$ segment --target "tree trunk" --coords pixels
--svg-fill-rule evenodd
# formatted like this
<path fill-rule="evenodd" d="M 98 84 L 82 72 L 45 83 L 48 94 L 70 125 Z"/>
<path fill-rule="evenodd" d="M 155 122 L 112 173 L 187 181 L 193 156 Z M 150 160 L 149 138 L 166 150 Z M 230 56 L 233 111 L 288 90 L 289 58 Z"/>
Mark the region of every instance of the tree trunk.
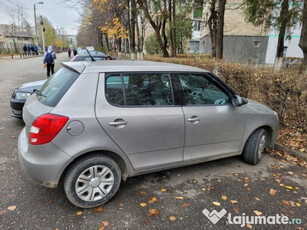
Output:
<path fill-rule="evenodd" d="M 225 8 L 226 0 L 218 0 L 218 15 L 217 28 L 216 45 L 216 59 L 218 60 L 223 59 L 223 45 L 224 27 L 224 20 Z"/>
<path fill-rule="evenodd" d="M 307 0 L 304 0 L 304 1 L 303 20 L 302 25 L 301 35 L 299 45 L 303 52 L 304 56 L 302 66 L 302 72 L 307 78 Z"/>
<path fill-rule="evenodd" d="M 167 51 L 166 47 L 164 47 L 160 33 L 160 28 L 161 30 L 160 24 L 158 27 L 157 25 L 153 20 L 149 13 L 148 9 L 144 6 L 143 1 L 144 0 L 137 0 L 138 3 L 140 7 L 143 11 L 145 15 L 145 16 L 150 23 L 153 28 L 155 31 L 157 38 L 158 43 L 161 50 L 163 54 L 163 57 L 169 57 L 168 51 Z"/>
<path fill-rule="evenodd" d="M 135 55 L 134 56 L 134 60 L 136 55 L 136 51 L 135 34 L 136 18 L 136 0 L 131 0 L 131 36 L 132 34 L 130 43 L 131 49 L 131 54 Z"/>
<path fill-rule="evenodd" d="M 174 57 L 176 57 L 176 0 L 173 0 L 172 18 L 172 33 L 173 41 L 172 39 L 173 47 L 174 51 L 172 55 Z"/>
<path fill-rule="evenodd" d="M 132 37 L 131 30 L 131 22 L 130 13 L 131 9 L 130 4 L 130 0 L 127 0 L 128 12 L 127 11 L 128 23 L 127 21 L 128 25 L 128 29 L 129 43 L 128 42 L 129 50 L 130 55 L 131 53 L 130 42 Z"/>
<path fill-rule="evenodd" d="M 167 42 L 166 29 L 166 23 L 168 14 L 167 9 L 167 4 L 166 0 L 163 0 L 164 5 L 163 14 L 162 24 L 161 33 L 163 37 L 163 45 L 165 50 L 167 50 L 167 44 L 168 40 Z"/>
<path fill-rule="evenodd" d="M 168 0 L 169 6 L 168 4 L 169 14 L 169 19 L 170 35 L 171 51 L 171 56 L 174 57 L 174 53 L 173 38 L 173 34 L 172 29 L 173 31 L 172 25 L 173 27 L 172 20 L 172 0 Z"/>
<path fill-rule="evenodd" d="M 211 3 L 210 12 L 210 16 L 208 21 L 210 33 L 211 43 L 211 50 L 212 48 L 211 56 L 212 58 L 216 58 L 216 45 L 217 27 L 217 13 L 215 8 L 216 4 L 216 0 L 212 0 Z"/>
<path fill-rule="evenodd" d="M 281 7 L 280 16 L 282 16 L 282 21 L 279 29 L 278 42 L 276 57 L 275 64 L 275 69 L 279 70 L 282 66 L 282 64 L 284 53 L 284 42 L 287 24 L 288 23 L 289 5 L 289 0 L 283 0 Z"/>

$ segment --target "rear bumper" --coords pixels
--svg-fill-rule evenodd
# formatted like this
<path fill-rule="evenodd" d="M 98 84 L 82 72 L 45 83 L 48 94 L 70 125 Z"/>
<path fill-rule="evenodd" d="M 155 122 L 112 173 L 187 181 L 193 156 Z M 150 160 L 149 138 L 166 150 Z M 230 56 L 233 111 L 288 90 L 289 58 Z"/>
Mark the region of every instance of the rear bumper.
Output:
<path fill-rule="evenodd" d="M 23 169 L 26 173 L 28 175 L 42 184 L 46 187 L 53 188 L 57 187 L 61 174 L 70 159 L 70 157 L 64 152 L 51 143 L 46 144 L 37 146 L 28 144 L 28 137 L 27 139 L 25 128 L 21 132 L 19 136 L 18 143 L 18 153 L 20 162 Z"/>

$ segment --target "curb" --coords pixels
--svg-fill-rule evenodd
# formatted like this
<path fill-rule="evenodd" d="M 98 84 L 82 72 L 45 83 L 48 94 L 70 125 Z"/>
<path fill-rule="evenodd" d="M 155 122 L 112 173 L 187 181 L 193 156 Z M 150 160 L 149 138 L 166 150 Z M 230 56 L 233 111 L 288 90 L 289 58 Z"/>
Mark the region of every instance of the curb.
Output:
<path fill-rule="evenodd" d="M 274 147 L 276 150 L 280 150 L 283 151 L 288 152 L 297 157 L 306 161 L 307 161 L 307 154 L 296 150 L 293 150 L 282 145 L 278 143 L 276 143 Z"/>

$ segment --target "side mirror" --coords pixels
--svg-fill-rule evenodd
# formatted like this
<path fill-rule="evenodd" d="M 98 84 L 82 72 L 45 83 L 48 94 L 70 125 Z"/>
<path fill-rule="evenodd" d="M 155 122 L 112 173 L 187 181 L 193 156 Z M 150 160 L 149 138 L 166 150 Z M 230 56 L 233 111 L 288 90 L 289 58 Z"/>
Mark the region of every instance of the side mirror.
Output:
<path fill-rule="evenodd" d="M 238 95 L 235 95 L 232 101 L 232 104 L 237 107 L 239 107 L 243 105 L 248 103 L 248 102 L 247 100 L 243 98 Z"/>

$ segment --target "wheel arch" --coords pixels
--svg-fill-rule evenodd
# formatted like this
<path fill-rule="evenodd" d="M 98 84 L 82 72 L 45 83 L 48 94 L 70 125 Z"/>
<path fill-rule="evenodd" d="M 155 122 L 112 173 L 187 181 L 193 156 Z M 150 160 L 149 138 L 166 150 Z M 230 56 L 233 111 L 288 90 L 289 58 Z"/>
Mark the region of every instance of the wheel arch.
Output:
<path fill-rule="evenodd" d="M 78 161 L 87 156 L 93 154 L 99 154 L 108 156 L 112 158 L 118 165 L 121 171 L 122 179 L 123 180 L 125 181 L 128 177 L 130 173 L 131 169 L 131 167 L 123 158 L 123 157 L 116 153 L 112 151 L 106 150 L 93 150 L 79 155 L 71 160 L 64 168 L 60 176 L 58 185 L 63 185 L 63 181 L 66 173 L 71 166 L 77 161 Z"/>
<path fill-rule="evenodd" d="M 252 129 L 251 130 L 246 136 L 243 147 L 244 148 L 249 138 L 253 133 L 259 129 L 265 129 L 268 137 L 268 142 L 267 140 L 266 147 L 269 148 L 273 148 L 275 144 L 275 139 L 274 130 L 271 126 L 267 124 L 262 124 L 264 125 L 261 125 Z"/>

